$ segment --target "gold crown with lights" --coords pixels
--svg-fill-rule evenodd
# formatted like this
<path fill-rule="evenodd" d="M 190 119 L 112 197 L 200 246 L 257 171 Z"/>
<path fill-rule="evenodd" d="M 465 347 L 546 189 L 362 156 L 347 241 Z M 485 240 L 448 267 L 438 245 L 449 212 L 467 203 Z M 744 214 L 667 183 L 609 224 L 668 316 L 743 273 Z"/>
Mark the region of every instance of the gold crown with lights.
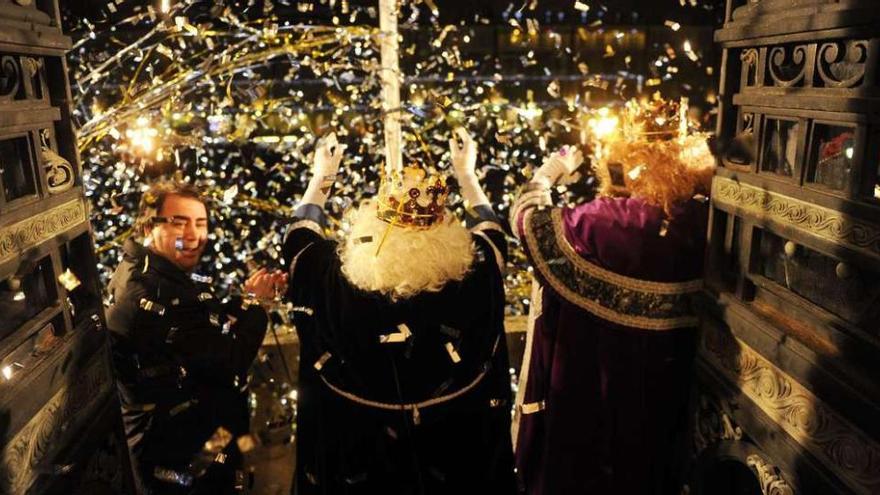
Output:
<path fill-rule="evenodd" d="M 689 133 L 690 123 L 688 119 L 688 102 L 685 97 L 681 101 L 665 100 L 656 95 L 652 99 L 629 100 L 619 112 L 612 112 L 610 108 L 601 108 L 589 119 L 588 124 L 594 142 L 601 144 L 623 141 L 630 142 L 654 142 L 686 137 Z"/>
<path fill-rule="evenodd" d="M 600 178 L 607 177 L 603 187 L 618 194 L 626 192 L 628 183 L 637 179 L 649 161 L 647 157 L 651 155 L 670 157 L 664 150 L 681 149 L 680 159 L 688 159 L 694 146 L 700 146 L 704 139 L 692 139 L 700 135 L 691 132 L 688 117 L 688 103 L 686 97 L 679 101 L 665 100 L 656 95 L 649 99 L 630 99 L 617 113 L 606 107 L 599 109 L 587 123 L 592 136 L 593 146 L 592 158 L 594 169 Z"/>
<path fill-rule="evenodd" d="M 423 229 L 429 228 L 442 222 L 444 218 L 446 201 L 449 191 L 445 177 L 441 175 L 430 175 L 420 167 L 414 166 L 407 166 L 401 171 L 382 178 L 377 201 L 377 217 L 381 220 L 395 226 Z"/>

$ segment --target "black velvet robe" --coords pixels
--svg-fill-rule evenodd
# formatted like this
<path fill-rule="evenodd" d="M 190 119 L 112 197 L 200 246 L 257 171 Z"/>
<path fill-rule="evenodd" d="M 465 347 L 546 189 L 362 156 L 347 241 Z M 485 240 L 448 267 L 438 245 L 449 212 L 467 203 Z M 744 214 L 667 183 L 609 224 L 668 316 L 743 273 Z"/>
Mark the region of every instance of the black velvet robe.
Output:
<path fill-rule="evenodd" d="M 505 237 L 490 211 L 483 230 L 473 235 L 477 253 L 469 274 L 461 282 L 449 282 L 440 292 L 420 294 L 394 303 L 380 294 L 362 291 L 352 286 L 342 274 L 336 242 L 322 236 L 323 213 L 315 206 L 301 207 L 284 243 L 284 258 L 292 262 L 288 296 L 295 306 L 295 322 L 301 345 L 297 424 L 297 464 L 294 494 L 415 494 L 514 493 L 515 486 L 510 436 L 511 400 L 508 357 L 504 338 L 503 319 L 505 302 L 501 269 L 507 253 Z M 411 333 L 403 342 L 384 342 L 391 334 Z M 452 398 L 433 405 L 430 400 L 457 394 Z M 387 410 L 367 402 L 386 404 Z M 416 407 L 398 405 L 424 403 Z"/>

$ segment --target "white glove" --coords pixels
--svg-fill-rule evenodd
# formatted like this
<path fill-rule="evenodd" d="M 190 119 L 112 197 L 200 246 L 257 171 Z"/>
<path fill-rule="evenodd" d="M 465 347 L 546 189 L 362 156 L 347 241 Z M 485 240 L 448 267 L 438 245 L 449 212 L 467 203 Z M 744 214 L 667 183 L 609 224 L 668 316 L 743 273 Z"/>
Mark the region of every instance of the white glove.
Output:
<path fill-rule="evenodd" d="M 574 146 L 564 146 L 561 150 L 554 153 L 545 159 L 543 163 L 534 174 L 533 182 L 537 182 L 548 188 L 556 184 L 561 177 L 570 175 L 576 172 L 584 160 L 582 152 Z"/>
<path fill-rule="evenodd" d="M 315 204 L 323 208 L 330 190 L 335 182 L 343 154 L 347 146 L 343 144 L 339 144 L 335 133 L 331 133 L 319 141 L 314 152 L 312 170 L 313 175 L 301 200 L 301 204 Z"/>
<path fill-rule="evenodd" d="M 455 135 L 449 141 L 450 152 L 453 170 L 460 186 L 462 196 L 470 208 L 489 204 L 488 198 L 480 186 L 476 173 L 477 145 L 464 128 L 458 128 L 454 130 Z"/>

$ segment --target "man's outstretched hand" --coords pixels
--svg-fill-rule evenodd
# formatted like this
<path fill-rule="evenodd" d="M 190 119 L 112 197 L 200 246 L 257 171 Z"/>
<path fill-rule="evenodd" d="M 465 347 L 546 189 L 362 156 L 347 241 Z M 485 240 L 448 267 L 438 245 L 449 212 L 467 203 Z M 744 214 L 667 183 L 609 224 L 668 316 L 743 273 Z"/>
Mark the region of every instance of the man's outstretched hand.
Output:
<path fill-rule="evenodd" d="M 264 304 L 274 301 L 276 297 L 286 291 L 287 279 L 287 274 L 280 270 L 270 271 L 265 268 L 261 268 L 250 276 L 245 282 L 243 287 L 245 294 L 251 298 L 255 298 Z"/>

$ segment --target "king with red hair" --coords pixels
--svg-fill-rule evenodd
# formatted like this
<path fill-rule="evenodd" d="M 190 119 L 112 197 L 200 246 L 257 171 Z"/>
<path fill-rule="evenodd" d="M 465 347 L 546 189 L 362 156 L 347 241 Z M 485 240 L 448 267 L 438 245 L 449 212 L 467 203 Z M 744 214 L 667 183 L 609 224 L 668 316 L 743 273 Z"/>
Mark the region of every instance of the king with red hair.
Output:
<path fill-rule="evenodd" d="M 685 122 L 675 119 L 684 112 L 666 112 L 662 105 L 630 104 L 620 117 L 605 117 L 593 127 L 603 132 L 594 143 L 593 166 L 600 183 L 600 198 L 572 207 L 553 207 L 548 189 L 577 170 L 584 158 L 575 148 L 565 148 L 547 159 L 512 207 L 511 223 L 533 266 L 535 278 L 529 328 L 517 402 L 515 440 L 518 473 L 529 495 L 619 494 L 662 495 L 679 493 L 687 405 L 696 343 L 697 319 L 692 299 L 700 289 L 708 210 L 706 202 L 714 162 L 701 135 L 687 135 Z"/>

